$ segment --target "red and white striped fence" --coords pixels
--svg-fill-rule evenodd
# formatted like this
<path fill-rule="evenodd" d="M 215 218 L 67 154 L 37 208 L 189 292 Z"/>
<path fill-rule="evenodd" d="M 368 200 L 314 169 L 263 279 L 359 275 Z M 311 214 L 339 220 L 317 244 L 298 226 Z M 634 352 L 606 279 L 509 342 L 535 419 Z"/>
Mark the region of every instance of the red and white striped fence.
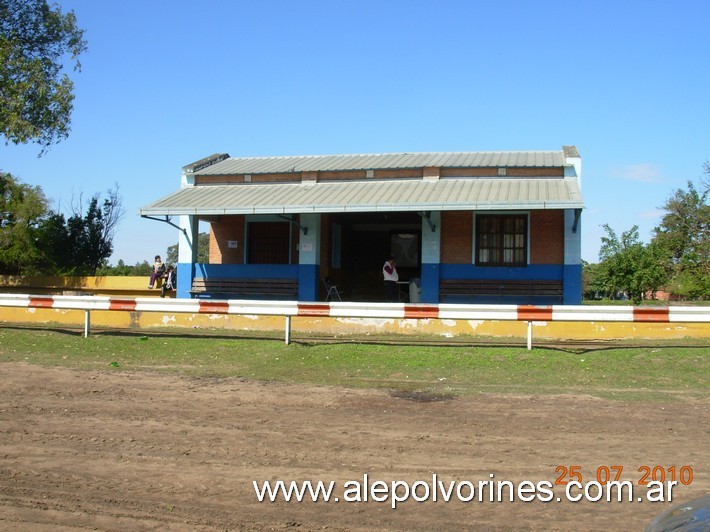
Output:
<path fill-rule="evenodd" d="M 532 348 L 532 322 L 567 321 L 598 322 L 710 323 L 710 307 L 644 307 L 622 306 L 567 306 L 563 305 L 541 306 L 515 305 L 429 304 L 376 303 L 364 302 L 309 302 L 287 301 L 132 298 L 89 296 L 50 296 L 19 294 L 0 294 L 0 306 L 11 307 L 83 310 L 85 314 L 85 337 L 90 333 L 90 311 L 114 311 L 281 316 L 286 318 L 286 343 L 290 343 L 292 317 L 372 318 L 524 321 L 528 323 L 527 345 Z"/>

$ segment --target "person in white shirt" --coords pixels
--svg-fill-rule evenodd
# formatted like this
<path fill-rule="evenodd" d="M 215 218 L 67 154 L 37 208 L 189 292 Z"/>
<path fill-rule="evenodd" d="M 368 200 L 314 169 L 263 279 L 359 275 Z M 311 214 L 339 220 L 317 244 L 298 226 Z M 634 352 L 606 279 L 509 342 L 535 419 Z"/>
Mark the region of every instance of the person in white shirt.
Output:
<path fill-rule="evenodd" d="M 393 256 L 391 256 L 385 263 L 383 267 L 383 272 L 386 300 L 389 302 L 398 302 L 398 297 L 397 282 L 399 278 L 397 273 L 396 264 Z"/>

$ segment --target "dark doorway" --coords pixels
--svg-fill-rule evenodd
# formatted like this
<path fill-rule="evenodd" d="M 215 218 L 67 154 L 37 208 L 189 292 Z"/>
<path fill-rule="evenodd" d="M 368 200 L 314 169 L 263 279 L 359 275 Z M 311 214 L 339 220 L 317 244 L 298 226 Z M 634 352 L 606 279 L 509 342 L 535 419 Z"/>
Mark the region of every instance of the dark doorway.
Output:
<path fill-rule="evenodd" d="M 421 217 L 416 213 L 356 213 L 352 214 L 340 214 L 332 216 L 332 223 L 340 228 L 336 233 L 341 242 L 333 242 L 333 248 L 340 250 L 339 268 L 332 271 L 344 291 L 346 299 L 353 301 L 384 301 L 384 290 L 382 268 L 390 253 L 394 254 L 399 275 L 401 281 L 409 281 L 412 277 L 420 277 L 421 257 Z"/>

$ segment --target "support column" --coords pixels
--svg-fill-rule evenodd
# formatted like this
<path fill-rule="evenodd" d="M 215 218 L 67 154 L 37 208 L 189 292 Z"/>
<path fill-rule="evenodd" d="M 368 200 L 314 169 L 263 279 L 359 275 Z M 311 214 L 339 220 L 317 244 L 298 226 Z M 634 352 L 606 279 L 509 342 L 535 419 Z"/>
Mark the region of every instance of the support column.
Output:
<path fill-rule="evenodd" d="M 84 338 L 88 338 L 90 333 L 90 325 L 91 319 L 90 314 L 90 310 L 86 309 L 85 312 Z"/>
<path fill-rule="evenodd" d="M 581 209 L 566 209 L 564 213 L 564 255 L 563 278 L 563 288 L 564 292 L 563 299 L 563 304 L 576 305 L 581 304 L 582 300 L 582 273 L 581 250 Z"/>
<path fill-rule="evenodd" d="M 321 214 L 316 213 L 312 214 L 300 214 L 299 245 L 299 301 L 317 301 L 319 293 L 319 275 L 320 269 L 319 265 L 321 240 Z M 308 231 L 304 234 L 304 228 Z"/>
<path fill-rule="evenodd" d="M 178 298 L 191 298 L 189 292 L 195 272 L 195 265 L 197 261 L 198 251 L 198 220 L 196 216 L 190 215 L 181 215 L 179 218 L 179 225 L 181 229 L 178 236 L 177 295 Z"/>
<path fill-rule="evenodd" d="M 435 304 L 439 302 L 440 253 L 441 217 L 440 211 L 432 211 L 429 215 L 429 219 L 422 217 L 422 240 L 421 302 L 426 303 Z"/>

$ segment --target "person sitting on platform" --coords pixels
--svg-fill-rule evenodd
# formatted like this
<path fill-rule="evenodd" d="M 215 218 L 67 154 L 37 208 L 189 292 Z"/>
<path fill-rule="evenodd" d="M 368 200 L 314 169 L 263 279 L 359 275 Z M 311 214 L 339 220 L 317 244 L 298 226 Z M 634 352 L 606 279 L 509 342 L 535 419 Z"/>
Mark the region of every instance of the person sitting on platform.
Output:
<path fill-rule="evenodd" d="M 161 297 L 164 298 L 167 290 L 175 290 L 176 286 L 176 273 L 174 268 L 172 265 L 168 267 L 163 279 L 163 283 L 161 289 Z"/>
<path fill-rule="evenodd" d="M 162 261 L 160 255 L 155 255 L 155 261 L 153 265 L 153 269 L 150 277 L 150 281 L 148 287 L 150 289 L 152 289 L 156 281 L 160 279 L 164 276 L 166 270 L 166 266 Z"/>

